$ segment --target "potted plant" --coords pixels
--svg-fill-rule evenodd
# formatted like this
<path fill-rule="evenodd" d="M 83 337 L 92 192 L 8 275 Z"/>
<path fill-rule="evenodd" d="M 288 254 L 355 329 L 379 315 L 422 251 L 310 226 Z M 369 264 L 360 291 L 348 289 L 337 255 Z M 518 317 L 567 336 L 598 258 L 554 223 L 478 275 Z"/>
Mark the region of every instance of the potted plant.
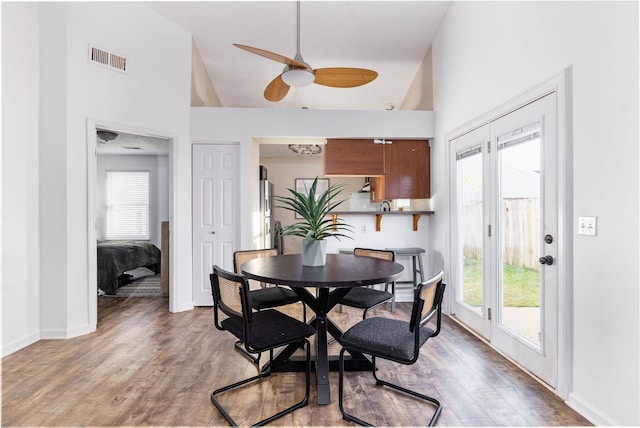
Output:
<path fill-rule="evenodd" d="M 325 238 L 334 237 L 338 240 L 342 237 L 352 238 L 342 232 L 352 232 L 352 226 L 345 223 L 338 217 L 332 218 L 329 213 L 346 200 L 337 199 L 345 184 L 331 184 L 327 189 L 319 193 L 317 192 L 318 177 L 316 177 L 310 187 L 306 189 L 306 193 L 288 189 L 292 196 L 288 197 L 275 196 L 276 201 L 282 203 L 280 207 L 295 212 L 301 217 L 302 221 L 282 227 L 282 235 L 290 235 L 303 237 L 302 250 L 302 262 L 304 266 L 323 266 L 326 261 L 326 242 Z"/>

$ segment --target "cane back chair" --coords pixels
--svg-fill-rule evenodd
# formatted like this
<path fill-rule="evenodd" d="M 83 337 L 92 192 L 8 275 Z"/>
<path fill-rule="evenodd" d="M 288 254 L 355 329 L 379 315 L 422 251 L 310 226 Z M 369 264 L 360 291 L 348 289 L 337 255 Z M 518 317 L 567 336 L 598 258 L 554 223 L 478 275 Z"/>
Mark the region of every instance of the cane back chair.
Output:
<path fill-rule="evenodd" d="M 385 290 L 379 290 L 374 288 L 364 287 L 355 287 L 349 290 L 347 294 L 338 301 L 338 304 L 355 308 L 364 309 L 363 316 L 364 320 L 369 309 L 390 301 L 394 298 L 395 286 L 395 282 L 385 284 Z M 393 251 L 362 248 L 356 248 L 352 251 L 355 256 L 370 257 L 391 261 L 395 261 L 395 254 Z M 391 286 L 391 292 L 387 291 L 390 284 Z"/>
<path fill-rule="evenodd" d="M 436 399 L 393 383 L 380 379 L 377 372 L 376 359 L 379 358 L 407 365 L 415 363 L 418 359 L 420 349 L 428 339 L 435 337 L 440 333 L 441 321 L 441 307 L 445 285 L 442 281 L 444 275 L 442 271 L 433 277 L 419 284 L 416 290 L 411 315 L 409 321 L 379 317 L 374 317 L 362 320 L 345 332 L 341 337 L 342 348 L 340 353 L 339 366 L 339 406 L 344 419 L 365 426 L 372 426 L 368 423 L 349 413 L 344 406 L 344 351 L 357 351 L 372 357 L 372 372 L 377 386 L 386 386 L 410 395 L 434 405 L 436 409 L 428 425 L 433 426 L 439 417 L 442 407 L 440 402 Z M 435 317 L 435 330 L 426 326 Z"/>
<path fill-rule="evenodd" d="M 253 310 L 251 301 L 252 295 L 247 278 L 225 270 L 215 265 L 211 277 L 211 285 L 214 304 L 214 324 L 217 329 L 229 332 L 242 342 L 247 352 L 255 354 L 269 351 L 269 363 L 256 375 L 217 389 L 210 396 L 212 402 L 231 426 L 238 425 L 218 400 L 218 396 L 224 393 L 270 376 L 274 349 L 291 344 L 297 344 L 306 348 L 306 371 L 305 394 L 302 400 L 258 422 L 244 425 L 253 426 L 263 425 L 270 422 L 307 405 L 310 391 L 310 377 L 311 365 L 309 337 L 315 333 L 315 329 L 309 325 L 274 309 L 267 309 L 257 312 Z M 224 314 L 227 318 L 221 319 L 220 313 Z"/>
<path fill-rule="evenodd" d="M 260 282 L 260 288 L 252 287 L 251 291 L 252 303 L 252 308 L 258 311 L 293 304 L 301 301 L 299 297 L 289 288 L 275 285 L 268 285 Z M 243 250 L 235 251 L 233 255 L 233 264 L 235 273 L 240 274 L 240 270 L 243 263 L 255 258 L 275 256 L 278 254 L 276 249 L 258 249 L 256 250 Z M 260 355 L 254 356 L 246 351 L 241 341 L 237 341 L 234 346 L 241 353 L 255 364 L 259 364 Z M 302 302 L 303 320 L 306 322 L 306 307 Z"/>

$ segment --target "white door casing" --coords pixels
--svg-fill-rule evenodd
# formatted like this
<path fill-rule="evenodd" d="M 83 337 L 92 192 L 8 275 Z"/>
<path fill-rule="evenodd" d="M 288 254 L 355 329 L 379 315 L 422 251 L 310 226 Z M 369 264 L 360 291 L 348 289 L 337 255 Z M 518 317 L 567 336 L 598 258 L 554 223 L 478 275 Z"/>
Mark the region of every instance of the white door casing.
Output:
<path fill-rule="evenodd" d="M 239 241 L 239 200 L 237 196 L 239 189 L 239 145 L 194 144 L 192 150 L 193 240 L 193 296 L 194 306 L 213 306 L 210 282 L 210 275 L 215 264 L 227 270 L 233 270 L 233 253 L 236 249 Z"/>

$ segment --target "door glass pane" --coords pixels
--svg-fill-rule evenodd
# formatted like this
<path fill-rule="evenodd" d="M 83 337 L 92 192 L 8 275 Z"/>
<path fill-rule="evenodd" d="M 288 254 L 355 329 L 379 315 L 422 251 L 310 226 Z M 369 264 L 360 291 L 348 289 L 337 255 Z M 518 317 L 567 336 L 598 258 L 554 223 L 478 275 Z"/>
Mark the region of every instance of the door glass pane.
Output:
<path fill-rule="evenodd" d="M 500 239 L 501 275 L 499 279 L 499 324 L 538 348 L 540 347 L 541 317 L 540 305 L 541 299 L 541 279 L 539 262 L 541 242 L 541 152 L 540 123 L 511 132 L 498 138 L 499 206 L 500 221 L 502 226 Z"/>
<path fill-rule="evenodd" d="M 456 168 L 457 172 L 458 220 L 458 253 L 461 279 L 457 299 L 468 306 L 474 311 L 481 314 L 483 306 L 483 177 L 481 146 L 476 146 L 457 154 Z"/>

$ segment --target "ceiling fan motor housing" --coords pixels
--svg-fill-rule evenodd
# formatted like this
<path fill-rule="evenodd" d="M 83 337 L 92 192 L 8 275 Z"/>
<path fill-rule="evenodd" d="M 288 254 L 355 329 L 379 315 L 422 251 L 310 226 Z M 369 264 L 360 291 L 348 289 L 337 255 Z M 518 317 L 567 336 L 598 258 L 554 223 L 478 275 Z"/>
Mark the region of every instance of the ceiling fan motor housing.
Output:
<path fill-rule="evenodd" d="M 306 68 L 294 67 L 296 66 L 287 65 L 284 69 L 282 73 L 282 80 L 290 86 L 295 87 L 302 87 L 307 86 L 315 82 L 315 76 L 312 68 L 305 62 L 300 59 L 296 55 L 296 60 L 304 64 Z"/>

